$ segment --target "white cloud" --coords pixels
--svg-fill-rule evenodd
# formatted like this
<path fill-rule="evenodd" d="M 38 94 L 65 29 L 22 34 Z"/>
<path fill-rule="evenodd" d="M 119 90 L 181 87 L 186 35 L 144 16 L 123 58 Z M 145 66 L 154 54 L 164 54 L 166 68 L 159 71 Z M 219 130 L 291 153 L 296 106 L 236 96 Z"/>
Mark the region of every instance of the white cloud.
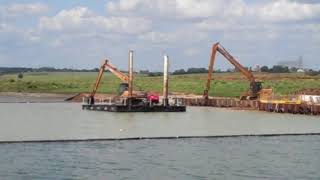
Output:
<path fill-rule="evenodd" d="M 145 32 L 149 30 L 151 26 L 151 21 L 145 18 L 137 17 L 110 17 L 108 18 L 100 16 L 95 19 L 94 18 L 93 22 L 96 26 L 100 26 L 104 29 L 108 31 L 124 33 L 133 34 L 139 34 Z"/>
<path fill-rule="evenodd" d="M 171 45 L 182 44 L 187 44 L 201 41 L 207 38 L 207 33 L 194 31 L 193 27 L 189 29 L 175 29 L 175 31 L 166 32 L 156 31 L 151 31 L 147 33 L 143 34 L 141 34 L 138 38 L 145 41 L 155 43 L 164 44 L 168 45 L 170 43 Z"/>
<path fill-rule="evenodd" d="M 202 18 L 211 17 L 215 16 L 219 18 L 223 16 L 223 17 L 242 16 L 244 13 L 244 3 L 240 0 L 234 0 L 230 1 L 218 0 L 214 1 L 210 0 L 176 0 L 176 10 L 178 15 L 183 17 L 190 18 Z"/>
<path fill-rule="evenodd" d="M 147 5 L 151 3 L 153 1 L 147 1 L 149 0 L 144 1 L 138 0 L 120 0 L 118 3 L 110 2 L 107 4 L 107 9 L 112 12 L 119 11 L 117 10 L 125 11 L 129 11 L 137 9 L 140 6 Z"/>
<path fill-rule="evenodd" d="M 47 5 L 40 3 L 24 3 L 26 4 L 18 3 L 20 4 L 17 3 L 13 4 L 12 4 L 4 6 L 0 6 L 0 13 L 2 16 L 9 17 L 19 16 L 26 15 L 36 15 L 43 14 L 47 12 L 48 12 L 49 8 Z"/>
<path fill-rule="evenodd" d="M 311 4 L 295 1 L 284 0 L 280 0 L 278 1 L 273 1 L 269 3 L 259 5 L 253 9 L 254 14 L 252 15 L 258 15 L 262 20 L 274 22 L 291 21 L 304 20 L 319 17 L 320 13 L 320 3 L 317 3 Z"/>
<path fill-rule="evenodd" d="M 298 21 L 308 20 L 314 18 L 319 18 L 320 12 L 320 3 L 309 3 L 305 1 L 277 0 L 268 2 L 247 3 L 242 0 L 121 0 L 117 1 L 112 1 L 107 3 L 107 10 L 110 14 L 117 15 L 138 15 L 136 14 L 152 17 L 165 17 L 168 19 L 189 22 L 188 19 L 201 19 L 197 26 L 207 30 L 212 29 L 223 29 L 240 22 L 253 23 L 270 23 L 275 22 Z"/>
<path fill-rule="evenodd" d="M 219 31 L 228 29 L 229 28 L 236 23 L 234 21 L 226 20 L 225 21 L 216 19 L 206 19 L 204 20 L 203 20 L 194 24 L 195 26 L 201 30 L 215 30 Z"/>
<path fill-rule="evenodd" d="M 138 37 L 142 40 L 149 41 L 155 43 L 168 43 L 173 42 L 177 40 L 177 36 L 175 34 L 171 33 L 160 32 L 156 32 L 152 31 L 153 32 L 149 32 L 141 35 Z"/>
<path fill-rule="evenodd" d="M 147 54 L 156 54 L 160 52 L 169 52 L 170 57 L 172 53 L 178 59 L 183 59 L 179 63 L 189 66 L 187 59 L 193 59 L 196 55 L 200 63 L 207 64 L 207 58 L 211 43 L 218 41 L 232 49 L 235 55 L 249 58 L 248 62 L 256 63 L 256 59 L 270 60 L 269 54 L 263 55 L 264 50 L 277 54 L 273 48 L 277 45 L 283 48 L 283 56 L 295 52 L 288 48 L 288 44 L 298 45 L 303 44 L 301 48 L 301 54 L 311 51 L 318 56 L 320 27 L 318 21 L 320 16 L 319 9 L 320 2 L 314 0 L 312 4 L 301 0 L 256 1 L 254 2 L 242 0 L 109 0 L 106 5 L 107 12 L 103 14 L 87 7 L 72 7 L 68 9 L 58 9 L 57 13 L 52 15 L 32 16 L 29 15 L 45 13 L 47 8 L 33 8 L 33 6 L 9 5 L 0 5 L 0 20 L 4 17 L 2 12 L 10 12 L 11 16 L 17 16 L 23 13 L 28 14 L 17 18 L 4 18 L 0 23 L 0 41 L 5 44 L 2 48 L 9 58 L 14 57 L 17 50 L 22 54 L 20 50 L 37 54 L 39 47 L 52 53 L 52 48 L 61 55 L 60 64 L 64 64 L 66 60 L 71 61 L 69 57 L 77 57 L 86 62 L 90 59 L 89 54 L 93 55 L 98 58 L 105 55 L 110 55 L 116 59 L 127 58 L 123 53 L 129 48 L 134 48 L 138 51 L 147 51 L 146 55 L 142 57 L 142 64 L 150 61 Z M 82 49 L 81 56 L 78 49 Z M 56 52 L 50 55 L 55 56 Z"/>
<path fill-rule="evenodd" d="M 60 31 L 70 31 L 75 32 L 73 31 L 88 32 L 97 31 L 112 32 L 121 33 L 134 34 L 144 32 L 148 30 L 151 25 L 151 23 L 148 19 L 139 17 L 111 17 L 99 16 L 85 7 L 78 7 L 68 10 L 62 10 L 56 15 L 52 17 L 41 17 L 39 21 L 39 27 L 41 30 Z"/>
<path fill-rule="evenodd" d="M 40 29 L 43 29 L 55 31 L 61 31 L 67 29 L 77 29 L 82 27 L 83 26 L 89 26 L 88 22 L 89 22 L 93 15 L 91 14 L 94 14 L 87 9 L 88 8 L 82 7 L 78 7 L 70 10 L 63 10 L 61 11 L 56 15 L 52 17 L 41 17 L 39 21 L 39 25 Z"/>
<path fill-rule="evenodd" d="M 245 11 L 244 7 L 244 3 L 240 0 L 227 0 L 229 1 L 221 0 L 165 0 L 119 0 L 121 1 L 111 2 L 107 3 L 107 11 L 112 14 L 130 13 L 145 14 L 156 16 L 170 17 L 183 19 L 194 18 L 204 18 L 216 16 L 220 17 L 223 16 L 241 16 Z"/>

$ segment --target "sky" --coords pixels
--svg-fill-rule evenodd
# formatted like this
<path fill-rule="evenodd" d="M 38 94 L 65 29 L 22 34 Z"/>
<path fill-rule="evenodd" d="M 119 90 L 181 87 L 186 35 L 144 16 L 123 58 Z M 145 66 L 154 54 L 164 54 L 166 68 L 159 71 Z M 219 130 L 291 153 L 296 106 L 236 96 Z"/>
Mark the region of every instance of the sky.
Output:
<path fill-rule="evenodd" d="M 306 68 L 320 69 L 320 0 L 178 0 L 57 0 L 53 1 L 37 0 L 0 0 L 0 67 L 45 67 L 68 68 L 94 68 L 99 66 L 103 59 L 108 58 L 113 64 L 121 69 L 127 69 L 128 50 L 134 50 L 134 66 L 136 70 L 148 69 L 154 71 L 162 71 L 163 58 L 165 54 L 170 57 L 170 70 L 193 67 L 207 67 L 212 43 L 219 42 L 224 47 L 245 66 L 267 65 L 271 66 L 281 61 L 296 60 L 302 55 Z M 216 69 L 233 68 L 222 57 L 218 55 Z"/>

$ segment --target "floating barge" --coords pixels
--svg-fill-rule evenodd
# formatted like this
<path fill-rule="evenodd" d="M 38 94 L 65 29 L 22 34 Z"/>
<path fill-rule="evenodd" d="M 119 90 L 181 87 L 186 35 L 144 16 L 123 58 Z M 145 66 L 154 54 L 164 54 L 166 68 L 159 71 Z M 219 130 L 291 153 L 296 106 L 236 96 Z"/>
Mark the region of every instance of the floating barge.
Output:
<path fill-rule="evenodd" d="M 83 106 L 82 104 L 82 109 L 87 110 L 99 111 L 116 112 L 186 112 L 186 106 L 165 106 L 157 105 L 151 106 L 137 105 L 127 106 L 129 105 L 105 104 L 93 104 L 95 105 L 84 104 Z"/>

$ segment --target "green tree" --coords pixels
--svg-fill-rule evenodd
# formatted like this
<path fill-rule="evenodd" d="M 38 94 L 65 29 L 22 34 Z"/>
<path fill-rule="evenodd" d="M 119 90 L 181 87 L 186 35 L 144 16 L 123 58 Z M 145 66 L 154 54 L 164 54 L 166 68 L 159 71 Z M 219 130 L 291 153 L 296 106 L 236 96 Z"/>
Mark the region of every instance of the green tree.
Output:
<path fill-rule="evenodd" d="M 260 68 L 261 72 L 269 72 L 269 70 L 268 66 L 263 66 Z"/>
<path fill-rule="evenodd" d="M 19 73 L 17 77 L 20 79 L 22 79 L 24 77 L 22 73 Z"/>

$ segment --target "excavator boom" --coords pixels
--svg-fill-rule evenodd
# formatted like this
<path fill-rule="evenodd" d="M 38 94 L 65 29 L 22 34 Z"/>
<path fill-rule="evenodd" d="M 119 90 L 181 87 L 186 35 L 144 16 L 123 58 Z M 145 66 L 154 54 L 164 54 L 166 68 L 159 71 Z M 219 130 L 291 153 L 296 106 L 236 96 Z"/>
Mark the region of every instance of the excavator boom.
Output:
<path fill-rule="evenodd" d="M 114 66 L 107 61 L 109 60 L 106 60 L 105 65 L 104 63 L 105 68 L 109 70 L 109 71 L 115 75 L 125 83 L 128 83 L 129 79 L 129 77 L 120 71 Z"/>
<path fill-rule="evenodd" d="M 125 83 L 128 83 L 129 77 L 120 71 L 115 67 L 111 64 L 110 65 L 109 60 L 105 60 L 102 66 L 100 67 L 98 75 L 96 81 L 94 85 L 94 87 L 91 93 L 91 97 L 94 97 L 101 82 L 102 77 L 106 69 L 108 70 L 115 75 Z"/>
<path fill-rule="evenodd" d="M 255 81 L 255 79 L 252 73 L 249 71 L 238 62 L 231 54 L 220 45 L 220 46 L 217 47 L 217 51 L 221 54 L 237 69 L 251 82 Z"/>
<path fill-rule="evenodd" d="M 95 95 L 101 83 L 101 80 L 106 69 L 107 70 L 108 70 L 120 79 L 122 82 L 120 85 L 120 93 L 122 93 L 121 96 L 128 97 L 129 95 L 127 88 L 128 88 L 129 77 L 125 74 L 120 71 L 114 66 L 110 63 L 109 64 L 109 60 L 105 60 L 103 64 L 101 66 L 92 91 L 90 95 L 90 99 L 89 100 L 90 104 L 94 104 L 95 99 L 94 98 Z M 159 101 L 159 95 L 152 93 L 145 93 L 140 91 L 134 91 L 134 97 L 143 97 L 147 96 L 147 99 L 153 103 L 158 103 Z"/>
<path fill-rule="evenodd" d="M 212 49 L 209 66 L 208 69 L 208 75 L 206 84 L 206 88 L 204 91 L 204 98 L 207 99 L 208 99 L 209 95 L 208 96 L 209 92 L 212 78 L 213 69 L 215 61 L 216 53 L 218 52 L 222 55 L 237 69 L 250 81 L 250 89 L 249 98 L 255 98 L 257 97 L 257 93 L 262 89 L 261 82 L 256 82 L 255 78 L 252 73 L 239 63 L 229 52 L 218 43 L 215 43 L 212 47 Z"/>
<path fill-rule="evenodd" d="M 91 97 L 95 97 L 94 96 L 96 93 L 101 81 L 101 79 L 103 75 L 105 70 L 105 67 L 106 66 L 102 65 L 99 70 L 99 72 L 95 82 L 94 87 L 91 93 Z"/>

